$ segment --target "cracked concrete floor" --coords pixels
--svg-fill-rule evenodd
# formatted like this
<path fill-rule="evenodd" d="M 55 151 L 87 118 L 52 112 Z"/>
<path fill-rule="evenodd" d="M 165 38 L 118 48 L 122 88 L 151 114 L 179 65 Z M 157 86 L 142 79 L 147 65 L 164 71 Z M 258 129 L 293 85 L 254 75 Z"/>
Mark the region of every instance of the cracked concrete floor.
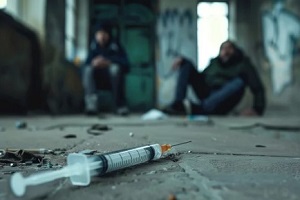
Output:
<path fill-rule="evenodd" d="M 21 198 L 16 197 L 10 192 L 9 181 L 12 172 L 20 171 L 26 176 L 36 172 L 48 170 L 46 166 L 38 167 L 36 165 L 11 167 L 7 166 L 0 167 L 0 199 L 36 199 L 41 200 L 54 199 L 58 200 L 67 199 L 145 199 L 158 199 L 165 200 L 172 199 L 170 195 L 174 195 L 178 199 L 296 199 L 300 199 L 300 132 L 298 128 L 300 120 L 296 117 L 242 118 L 228 117 L 230 118 L 212 117 L 212 123 L 189 121 L 184 118 L 172 118 L 161 121 L 141 121 L 137 115 L 124 118 L 110 116 L 103 118 L 90 118 L 83 116 L 71 116 L 59 117 L 38 116 L 34 117 L 1 117 L 0 122 L 0 148 L 15 148 L 19 149 L 34 148 L 65 149 L 67 152 L 57 155 L 45 155 L 54 165 L 53 170 L 65 165 L 65 158 L 68 153 L 77 152 L 88 149 L 105 152 L 155 143 L 168 143 L 172 144 L 192 140 L 192 143 L 174 148 L 174 152 L 179 154 L 176 158 L 177 160 L 167 158 L 122 170 L 97 178 L 87 187 L 75 187 L 71 185 L 68 179 L 62 179 L 42 185 L 29 187 L 25 196 Z M 113 129 L 102 132 L 98 135 L 87 134 L 87 129 L 94 124 L 105 124 Z M 15 122 L 19 120 L 24 120 L 28 125 L 26 129 L 15 129 Z M 76 138 L 64 139 L 64 135 L 76 135 Z M 266 128 L 260 125 L 270 125 Z"/>

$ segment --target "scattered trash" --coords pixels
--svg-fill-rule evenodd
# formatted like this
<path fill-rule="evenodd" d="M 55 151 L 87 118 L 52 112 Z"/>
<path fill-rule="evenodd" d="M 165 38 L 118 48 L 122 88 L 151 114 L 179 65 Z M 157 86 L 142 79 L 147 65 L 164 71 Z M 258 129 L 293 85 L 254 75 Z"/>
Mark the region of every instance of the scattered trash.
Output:
<path fill-rule="evenodd" d="M 27 127 L 27 123 L 23 121 L 16 121 L 15 126 L 17 129 L 25 129 Z"/>
<path fill-rule="evenodd" d="M 244 129 L 252 129 L 257 127 L 261 127 L 267 130 L 271 130 L 284 131 L 300 131 L 300 126 L 296 125 L 272 125 L 261 123 L 256 123 L 248 125 L 243 125 L 231 126 L 228 128 L 237 130 Z"/>
<path fill-rule="evenodd" d="M 163 171 L 168 171 L 168 169 L 167 168 L 163 168 Z"/>
<path fill-rule="evenodd" d="M 191 149 L 190 151 L 189 149 L 188 153 L 192 153 Z"/>
<path fill-rule="evenodd" d="M 12 190 L 16 196 L 24 196 L 27 186 L 32 185 L 36 185 L 52 181 L 61 178 L 66 177 L 70 177 L 71 183 L 75 185 L 85 186 L 90 184 L 91 176 L 103 175 L 110 172 L 148 162 L 153 160 L 157 160 L 161 158 L 163 154 L 170 150 L 174 146 L 176 146 L 188 143 L 189 142 L 177 144 L 172 145 L 168 144 L 162 145 L 156 144 L 148 145 L 131 149 L 117 151 L 100 155 L 86 156 L 88 155 L 72 153 L 68 155 L 67 160 L 67 166 L 59 170 L 50 171 L 42 173 L 38 173 L 25 178 L 23 177 L 21 173 L 14 173 L 11 178 L 11 182 L 10 185 Z M 51 169 L 51 165 L 50 161 L 48 165 Z M 151 174 L 157 171 L 152 171 Z"/>
<path fill-rule="evenodd" d="M 266 146 L 264 145 L 257 145 L 254 147 L 261 148 L 266 148 Z"/>
<path fill-rule="evenodd" d="M 48 154 L 53 153 L 53 151 L 48 149 L 43 148 L 33 149 L 9 149 L 11 148 L 5 150 L 8 151 L 17 152 L 21 150 L 29 153 L 36 154 Z"/>
<path fill-rule="evenodd" d="M 0 158 L 0 163 L 8 164 L 12 163 L 16 163 L 16 164 L 20 163 L 24 163 L 28 161 L 30 161 L 33 163 L 38 163 L 42 162 L 43 158 L 41 156 L 35 155 L 29 152 L 24 151 L 24 150 L 13 151 L 9 151 L 1 150 L 2 154 Z M 3 151 L 5 152 L 3 155 Z"/>
<path fill-rule="evenodd" d="M 97 131 L 88 130 L 87 132 L 89 132 L 87 133 L 95 136 L 98 136 L 103 134 L 103 132 L 97 132 L 99 131 L 95 132 Z"/>
<path fill-rule="evenodd" d="M 5 175 L 8 174 L 12 174 L 16 172 L 14 171 L 7 171 L 2 173 Z"/>
<path fill-rule="evenodd" d="M 214 137 L 212 137 L 210 138 L 214 141 L 216 141 L 218 140 Z"/>
<path fill-rule="evenodd" d="M 134 135 L 131 131 L 129 134 L 130 137 L 134 137 Z"/>
<path fill-rule="evenodd" d="M 166 119 L 168 116 L 164 113 L 162 111 L 155 109 L 153 109 L 149 111 L 142 115 L 142 120 L 159 120 Z"/>
<path fill-rule="evenodd" d="M 5 150 L 0 149 L 0 158 L 4 156 L 6 152 Z"/>
<path fill-rule="evenodd" d="M 64 138 L 69 139 L 77 138 L 78 137 L 74 134 L 67 134 L 69 135 L 65 135 Z"/>
<path fill-rule="evenodd" d="M 98 151 L 94 150 L 91 150 L 87 149 L 87 150 L 80 151 L 79 153 L 87 155 L 92 155 Z"/>
<path fill-rule="evenodd" d="M 173 153 L 171 154 L 170 154 L 166 157 L 169 159 L 173 161 L 174 162 L 178 162 L 179 160 L 175 154 Z"/>
<path fill-rule="evenodd" d="M 95 136 L 102 135 L 103 133 L 103 131 L 108 131 L 112 129 L 106 125 L 98 124 L 94 124 L 96 125 L 92 125 L 87 131 L 88 134 L 95 135 Z"/>
<path fill-rule="evenodd" d="M 156 174 L 156 171 L 149 171 L 151 172 L 147 173 L 149 175 Z"/>
<path fill-rule="evenodd" d="M 18 165 L 15 163 L 10 163 L 10 167 L 16 167 Z"/>
<path fill-rule="evenodd" d="M 62 155 L 66 153 L 64 152 L 68 151 L 64 148 L 61 149 L 59 148 L 55 149 L 54 148 L 51 152 L 52 155 Z"/>
<path fill-rule="evenodd" d="M 116 186 L 113 186 L 111 187 L 113 191 L 114 190 L 116 189 Z"/>
<path fill-rule="evenodd" d="M 50 162 L 47 163 L 47 168 L 52 168 L 53 166 L 54 165 Z"/>

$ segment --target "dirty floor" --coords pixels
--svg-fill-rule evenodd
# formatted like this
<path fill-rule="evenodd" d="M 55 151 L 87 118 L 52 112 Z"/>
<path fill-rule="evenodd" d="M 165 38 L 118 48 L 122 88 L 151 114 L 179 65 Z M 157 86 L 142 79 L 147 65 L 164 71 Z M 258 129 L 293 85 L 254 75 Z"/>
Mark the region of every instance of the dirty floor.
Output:
<path fill-rule="evenodd" d="M 213 117 L 208 120 L 193 121 L 178 117 L 159 121 L 142 121 L 136 114 L 126 118 L 109 116 L 103 117 L 68 116 L 60 117 L 39 116 L 31 117 L 0 117 L 0 149 L 23 149 L 44 148 L 54 150 L 54 154 L 39 155 L 44 158 L 41 163 L 23 162 L 12 165 L 12 163 L 0 163 L 0 200 L 15 199 L 61 200 L 66 199 L 80 200 L 85 199 L 123 199 L 163 200 L 176 199 L 211 199 L 215 200 L 250 199 L 300 199 L 300 119 L 296 117 L 232 118 Z M 42 171 L 59 169 L 66 164 L 66 157 L 69 153 L 87 150 L 96 150 L 100 153 L 155 143 L 163 144 L 167 143 L 172 144 L 189 141 L 193 142 L 185 145 L 174 147 L 171 155 L 156 161 L 129 168 L 108 174 L 103 177 L 94 178 L 91 184 L 86 187 L 72 186 L 68 179 L 62 179 L 37 186 L 29 186 L 24 197 L 18 198 L 12 194 L 9 185 L 11 174 L 15 172 L 21 172 L 25 176 Z M 106 125 L 108 129 L 88 130 L 94 124 Z M 15 122 L 26 122 L 24 128 Z"/>

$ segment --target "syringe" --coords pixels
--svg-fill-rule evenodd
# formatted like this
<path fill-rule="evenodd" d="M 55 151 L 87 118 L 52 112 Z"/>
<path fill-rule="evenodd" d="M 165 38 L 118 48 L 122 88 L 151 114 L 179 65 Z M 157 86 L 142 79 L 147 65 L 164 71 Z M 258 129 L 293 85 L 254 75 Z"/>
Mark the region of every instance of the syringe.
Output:
<path fill-rule="evenodd" d="M 156 144 L 148 145 L 140 147 L 124 150 L 122 150 L 105 154 L 91 156 L 89 157 L 83 154 L 72 153 L 67 156 L 67 166 L 59 170 L 47 172 L 40 173 L 24 178 L 21 173 L 14 173 L 11 178 L 10 185 L 13 192 L 16 196 L 24 196 L 26 189 L 26 187 L 32 185 L 36 185 L 48 182 L 61 178 L 66 177 L 70 177 L 71 183 L 74 185 L 85 186 L 89 184 L 91 180 L 91 176 L 100 176 L 113 171 L 136 165 L 161 158 L 162 155 L 173 147 L 191 142 L 192 141 L 181 143 L 173 145 L 167 144 L 162 145 Z"/>

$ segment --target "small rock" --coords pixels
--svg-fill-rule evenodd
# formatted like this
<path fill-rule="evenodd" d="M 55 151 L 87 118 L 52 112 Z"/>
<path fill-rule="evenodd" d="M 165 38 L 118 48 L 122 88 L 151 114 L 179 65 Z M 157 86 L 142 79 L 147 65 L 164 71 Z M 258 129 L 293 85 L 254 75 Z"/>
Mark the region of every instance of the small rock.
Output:
<path fill-rule="evenodd" d="M 12 174 L 16 172 L 13 171 L 6 171 L 8 172 L 3 172 L 3 174 Z"/>
<path fill-rule="evenodd" d="M 188 153 L 192 153 L 192 151 L 188 151 Z"/>
<path fill-rule="evenodd" d="M 156 174 L 156 171 L 149 171 L 151 172 L 147 173 L 149 175 Z"/>
<path fill-rule="evenodd" d="M 42 164 L 38 164 L 37 167 L 42 167 Z"/>
<path fill-rule="evenodd" d="M 15 163 L 10 163 L 10 167 L 16 167 L 18 165 Z"/>
<path fill-rule="evenodd" d="M 129 134 L 130 137 L 134 137 L 134 135 L 131 131 Z"/>
<path fill-rule="evenodd" d="M 76 138 L 78 137 L 74 134 L 67 134 L 69 135 L 65 135 L 64 138 L 69 139 Z"/>
<path fill-rule="evenodd" d="M 49 162 L 47 165 L 48 168 L 52 168 L 53 166 L 54 165 Z"/>
<path fill-rule="evenodd" d="M 168 171 L 168 169 L 167 168 L 163 168 L 164 171 Z"/>
<path fill-rule="evenodd" d="M 23 121 L 16 121 L 15 126 L 17 127 L 15 128 L 21 129 L 25 129 L 27 127 L 27 123 Z"/>

